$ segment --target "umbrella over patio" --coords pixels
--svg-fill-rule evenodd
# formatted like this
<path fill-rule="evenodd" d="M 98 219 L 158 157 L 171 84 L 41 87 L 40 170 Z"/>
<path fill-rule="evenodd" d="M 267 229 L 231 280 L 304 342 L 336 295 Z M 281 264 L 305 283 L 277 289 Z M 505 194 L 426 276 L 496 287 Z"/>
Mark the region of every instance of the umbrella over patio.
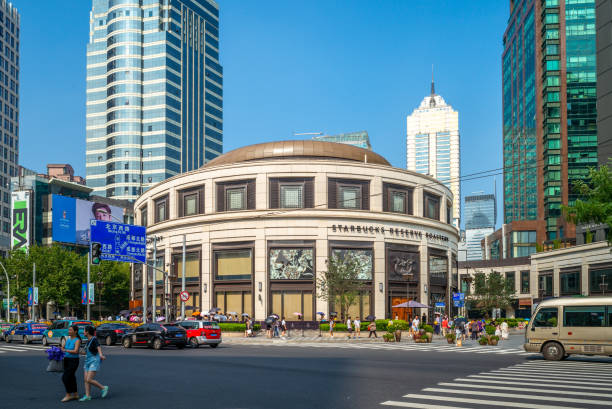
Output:
<path fill-rule="evenodd" d="M 420 303 L 413 300 L 411 300 L 407 302 L 392 306 L 392 308 L 430 308 L 426 305 Z"/>
<path fill-rule="evenodd" d="M 376 317 L 372 315 L 368 315 L 366 318 L 367 321 L 374 321 Z"/>
<path fill-rule="evenodd" d="M 245 317 L 249 317 L 251 316 L 247 313 L 242 313 L 242 316 L 244 317 L 247 316 Z"/>

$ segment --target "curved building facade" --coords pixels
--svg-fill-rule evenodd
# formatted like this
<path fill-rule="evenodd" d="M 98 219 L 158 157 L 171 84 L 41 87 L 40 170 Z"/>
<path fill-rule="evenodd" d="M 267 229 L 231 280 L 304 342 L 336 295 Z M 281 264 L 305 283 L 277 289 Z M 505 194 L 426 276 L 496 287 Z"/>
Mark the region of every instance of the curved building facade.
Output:
<path fill-rule="evenodd" d="M 362 291 L 348 313 L 352 316 L 405 316 L 413 311 L 391 308 L 409 298 L 448 312 L 449 298 L 456 285 L 456 260 L 458 233 L 451 223 L 453 197 L 449 189 L 431 177 L 393 167 L 382 157 L 368 150 L 346 145 L 319 141 L 287 141 L 247 146 L 223 155 L 197 170 L 171 178 L 152 187 L 137 199 L 134 207 L 138 222 L 147 226 L 149 260 L 156 259 L 157 266 L 168 274 L 157 273 L 156 304 L 162 308 L 167 302 L 173 312 L 180 311 L 179 297 L 183 267 L 183 242 L 185 246 L 185 280 L 188 293 L 187 311 L 217 308 L 225 312 L 247 313 L 259 320 L 274 312 L 294 321 L 300 312 L 306 321 L 315 320 L 317 312 L 339 311 L 339 307 L 322 295 L 316 282 L 326 270 L 328 257 L 350 255 L 357 258 Z M 153 276 L 135 267 L 132 277 L 132 298 L 151 306 Z"/>

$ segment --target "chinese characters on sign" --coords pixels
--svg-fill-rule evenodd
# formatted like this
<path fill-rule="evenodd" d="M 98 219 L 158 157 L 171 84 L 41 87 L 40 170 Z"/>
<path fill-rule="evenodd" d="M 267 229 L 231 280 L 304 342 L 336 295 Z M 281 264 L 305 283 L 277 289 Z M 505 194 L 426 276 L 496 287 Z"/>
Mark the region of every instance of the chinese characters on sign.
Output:
<path fill-rule="evenodd" d="M 129 262 L 138 262 L 145 263 L 146 255 L 146 228 L 142 226 L 138 226 L 112 222 L 96 220 L 91 220 L 91 240 L 101 244 L 101 259 L 105 260 Z"/>

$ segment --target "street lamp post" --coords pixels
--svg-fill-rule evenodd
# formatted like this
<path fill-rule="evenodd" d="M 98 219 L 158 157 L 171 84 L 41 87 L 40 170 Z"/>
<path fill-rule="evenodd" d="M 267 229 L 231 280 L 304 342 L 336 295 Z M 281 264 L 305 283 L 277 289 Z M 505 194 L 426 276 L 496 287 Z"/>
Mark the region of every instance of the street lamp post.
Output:
<path fill-rule="evenodd" d="M 0 265 L 2 268 L 5 274 L 7 282 L 7 304 L 6 308 L 7 308 L 6 312 L 6 316 L 7 322 L 10 322 L 10 282 L 8 274 L 3 264 L 1 262 Z"/>

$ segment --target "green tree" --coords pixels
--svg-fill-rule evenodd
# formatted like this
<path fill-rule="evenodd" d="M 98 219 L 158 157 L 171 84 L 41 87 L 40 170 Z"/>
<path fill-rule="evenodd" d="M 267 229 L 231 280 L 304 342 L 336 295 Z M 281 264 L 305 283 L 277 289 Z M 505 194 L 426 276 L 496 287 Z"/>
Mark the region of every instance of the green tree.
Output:
<path fill-rule="evenodd" d="M 103 283 L 96 298 L 96 303 L 101 298 L 104 308 L 112 313 L 116 313 L 123 309 L 127 309 L 129 305 L 130 287 L 130 264 L 121 262 L 103 261 L 97 266 L 92 266 L 91 281 Z"/>
<path fill-rule="evenodd" d="M 341 316 L 345 316 L 351 306 L 355 304 L 358 299 L 360 292 L 365 289 L 365 284 L 358 278 L 361 271 L 361 265 L 358 259 L 347 252 L 343 258 L 333 255 L 326 261 L 327 269 L 317 280 L 317 285 L 319 297 L 339 307 Z"/>
<path fill-rule="evenodd" d="M 474 292 L 469 298 L 473 304 L 486 311 L 486 316 L 493 308 L 498 308 L 502 309 L 510 306 L 514 298 L 515 290 L 513 286 L 513 282 L 504 278 L 501 273 L 494 271 L 489 274 L 481 273 L 474 274 Z"/>
<path fill-rule="evenodd" d="M 589 176 L 590 184 L 580 180 L 574 184 L 574 190 L 580 194 L 584 199 L 577 199 L 573 206 L 561 206 L 566 219 L 575 224 L 583 223 L 606 224 L 612 228 L 612 174 L 605 164 L 598 169 L 592 167 L 589 171 Z M 608 243 L 612 244 L 612 229 L 610 229 L 607 236 Z"/>

